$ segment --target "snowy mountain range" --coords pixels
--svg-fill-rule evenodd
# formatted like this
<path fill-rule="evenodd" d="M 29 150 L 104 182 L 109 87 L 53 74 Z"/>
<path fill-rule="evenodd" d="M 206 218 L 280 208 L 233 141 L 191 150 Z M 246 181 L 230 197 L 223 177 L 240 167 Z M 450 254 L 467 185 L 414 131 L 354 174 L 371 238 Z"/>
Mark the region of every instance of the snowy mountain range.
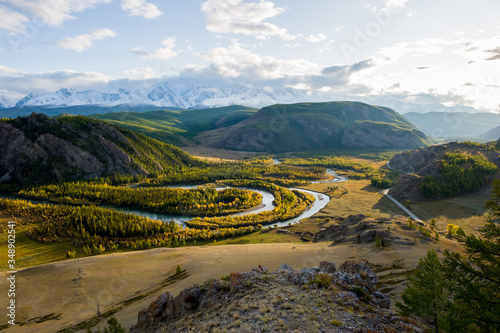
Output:
<path fill-rule="evenodd" d="M 327 96 L 311 96 L 299 90 L 288 88 L 281 91 L 271 91 L 263 89 L 238 86 L 215 88 L 189 85 L 183 86 L 171 86 L 167 83 L 158 83 L 150 87 L 135 90 L 119 89 L 114 92 L 101 92 L 94 90 L 77 91 L 73 89 L 63 88 L 52 94 L 36 96 L 32 93 L 16 102 L 12 102 L 0 97 L 0 107 L 30 107 L 34 106 L 55 107 L 64 107 L 88 105 L 107 107 L 126 104 L 131 105 L 147 105 L 163 107 L 188 108 L 208 108 L 232 105 L 244 105 L 254 107 L 261 107 L 278 103 L 289 103 L 324 100 Z"/>
<path fill-rule="evenodd" d="M 340 100 L 356 100 L 372 104 L 390 107 L 402 114 L 410 112 L 426 113 L 431 111 L 448 112 L 458 111 L 471 113 L 478 112 L 484 112 L 471 107 L 462 105 L 450 107 L 440 104 L 420 104 L 410 103 L 391 98 L 337 96 L 330 92 L 312 91 L 290 88 L 286 88 L 278 90 L 269 88 L 257 88 L 235 85 L 221 87 L 217 88 L 191 84 L 182 85 L 165 82 L 158 82 L 152 86 L 136 89 L 125 89 L 121 88 L 110 92 L 102 92 L 94 90 L 77 91 L 73 89 L 63 88 L 52 94 L 38 95 L 31 93 L 19 100 L 13 101 L 0 96 L 0 109 L 13 108 L 27 108 L 31 107 L 56 108 L 83 106 L 110 107 L 125 105 L 131 108 L 142 106 L 167 107 L 174 108 L 209 108 L 233 105 L 242 105 L 258 108 L 278 103 L 321 102 Z"/>

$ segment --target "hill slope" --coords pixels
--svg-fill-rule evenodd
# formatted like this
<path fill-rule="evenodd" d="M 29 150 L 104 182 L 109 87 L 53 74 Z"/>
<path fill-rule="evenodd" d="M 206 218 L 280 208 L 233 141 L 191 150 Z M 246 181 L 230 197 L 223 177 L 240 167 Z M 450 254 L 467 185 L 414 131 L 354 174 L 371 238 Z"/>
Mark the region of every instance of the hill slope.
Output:
<path fill-rule="evenodd" d="M 481 138 L 489 140 L 498 140 L 500 137 L 500 126 L 498 126 L 491 129 L 487 132 L 482 134 L 483 135 L 479 135 L 479 138 Z"/>
<path fill-rule="evenodd" d="M 467 137 L 478 136 L 488 131 L 496 126 L 500 125 L 500 114 L 490 113 L 476 113 L 456 112 L 452 113 L 446 112 L 432 112 L 421 114 L 412 112 L 404 114 L 405 118 L 412 122 L 419 129 L 427 135 L 433 137 Z"/>
<path fill-rule="evenodd" d="M 428 144 L 426 136 L 418 130 L 402 116 L 390 109 L 357 102 L 330 102 L 328 103 L 303 103 L 287 105 L 275 105 L 263 108 L 249 118 L 227 128 L 218 129 L 206 132 L 199 136 L 200 141 L 208 146 L 220 148 L 255 151 L 280 152 L 301 151 L 326 148 L 412 148 L 424 146 Z"/>
<path fill-rule="evenodd" d="M 395 186 L 391 188 L 389 194 L 402 202 L 409 200 L 415 202 L 431 198 L 439 198 L 455 196 L 464 193 L 477 191 L 490 180 L 491 176 L 497 173 L 497 167 L 500 167 L 500 162 L 497 143 L 481 144 L 452 142 L 451 143 L 413 150 L 395 155 L 389 162 L 389 166 L 394 169 L 405 173 L 400 178 Z"/>
<path fill-rule="evenodd" d="M 136 133 L 99 121 L 83 117 L 69 117 L 49 118 L 43 114 L 33 114 L 28 117 L 22 117 L 11 120 L 3 120 L 0 124 L 0 182 L 19 183 L 35 183 L 90 178 L 115 174 L 144 175 L 163 171 L 175 165 L 192 165 L 200 163 L 189 155 L 176 148 Z"/>
<path fill-rule="evenodd" d="M 90 115 L 91 118 L 103 120 L 113 123 L 127 129 L 131 129 L 167 143 L 179 145 L 191 143 L 195 136 L 204 131 L 225 127 L 235 124 L 248 118 L 257 111 L 257 109 L 241 106 L 231 106 L 211 109 L 181 110 L 168 110 L 145 112 L 118 112 L 111 113 Z"/>
<path fill-rule="evenodd" d="M 285 264 L 275 272 L 269 272 L 266 267 L 260 266 L 247 272 L 232 273 L 225 278 L 209 281 L 202 286 L 196 285 L 182 291 L 176 298 L 169 292 L 162 294 L 148 307 L 139 312 L 137 324 L 130 329 L 131 333 L 146 332 L 190 332 L 194 330 L 201 332 L 351 332 L 396 332 L 400 331 L 423 332 L 429 327 L 419 320 L 402 318 L 389 311 L 390 297 L 376 290 L 378 278 L 366 260 L 344 262 L 337 271 L 334 263 L 322 261 L 319 267 L 295 271 Z"/>

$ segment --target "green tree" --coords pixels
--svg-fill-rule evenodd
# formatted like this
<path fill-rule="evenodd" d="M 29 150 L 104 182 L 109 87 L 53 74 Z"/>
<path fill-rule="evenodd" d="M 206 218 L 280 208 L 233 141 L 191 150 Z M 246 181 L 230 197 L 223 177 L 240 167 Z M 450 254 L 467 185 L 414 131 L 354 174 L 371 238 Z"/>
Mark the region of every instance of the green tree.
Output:
<path fill-rule="evenodd" d="M 445 251 L 445 258 L 443 262 L 450 283 L 449 288 L 452 293 L 454 302 L 463 304 L 462 317 L 471 319 L 471 330 L 485 332 L 500 332 L 500 227 L 497 222 L 500 217 L 500 182 L 497 181 L 492 191 L 492 199 L 485 205 L 489 210 L 489 220 L 485 227 L 480 229 L 481 237 L 473 235 L 466 235 L 461 231 L 457 232 L 457 238 L 463 244 L 465 251 L 465 257 L 455 252 Z"/>
<path fill-rule="evenodd" d="M 104 333 L 124 333 L 126 332 L 125 328 L 121 325 L 119 323 L 115 317 L 112 317 L 107 321 L 108 325 L 108 327 L 104 329 Z"/>
<path fill-rule="evenodd" d="M 439 332 L 448 303 L 443 268 L 434 249 L 430 249 L 425 257 L 421 258 L 413 276 L 409 276 L 409 283 L 403 292 L 402 297 L 402 302 L 395 303 L 401 314 L 407 316 L 412 315 L 432 321 L 434 325 L 436 333 Z"/>

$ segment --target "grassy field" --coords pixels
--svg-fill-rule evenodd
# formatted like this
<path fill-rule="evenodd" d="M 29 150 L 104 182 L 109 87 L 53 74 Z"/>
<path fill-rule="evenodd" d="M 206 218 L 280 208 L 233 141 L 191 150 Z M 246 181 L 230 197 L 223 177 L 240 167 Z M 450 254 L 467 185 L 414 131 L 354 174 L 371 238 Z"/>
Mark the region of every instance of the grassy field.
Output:
<path fill-rule="evenodd" d="M 186 146 L 181 148 L 183 151 L 195 157 L 205 160 L 213 162 L 218 162 L 235 161 L 243 159 L 249 157 L 254 157 L 259 153 L 253 152 L 241 151 L 220 149 L 198 146 Z"/>
<path fill-rule="evenodd" d="M 466 233 L 477 233 L 478 228 L 484 226 L 487 220 L 488 214 L 484 207 L 485 202 L 490 200 L 490 196 L 491 186 L 487 185 L 484 188 L 477 192 L 446 199 L 426 201 L 419 202 L 411 205 L 411 209 L 421 218 L 429 222 L 434 218 L 436 221 L 436 226 L 438 230 L 446 230 L 447 224 L 454 224 L 463 228 Z"/>
<path fill-rule="evenodd" d="M 82 255 L 81 250 L 74 248 L 68 242 L 54 243 L 43 243 L 32 239 L 27 236 L 27 230 L 35 226 L 34 225 L 21 218 L 12 219 L 10 216 L 0 215 L 0 229 L 4 231 L 8 221 L 16 220 L 16 268 L 21 268 L 34 266 L 57 261 L 66 260 L 66 255 L 67 251 L 75 249 L 79 255 Z M 7 254 L 7 233 L 3 231 L 0 235 L 0 242 L 2 245 L 2 254 Z M 7 255 L 0 255 L 0 269 L 6 269 L 8 260 Z"/>

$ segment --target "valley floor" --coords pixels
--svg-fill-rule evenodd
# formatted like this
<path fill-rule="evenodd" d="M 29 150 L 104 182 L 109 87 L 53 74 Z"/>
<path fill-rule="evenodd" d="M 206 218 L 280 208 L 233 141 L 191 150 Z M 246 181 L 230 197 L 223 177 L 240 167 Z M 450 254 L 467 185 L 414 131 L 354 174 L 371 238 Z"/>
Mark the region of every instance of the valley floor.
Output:
<path fill-rule="evenodd" d="M 137 312 L 146 307 L 163 292 L 168 291 L 176 294 L 187 287 L 239 271 L 246 271 L 261 264 L 273 270 L 285 263 L 296 269 L 317 266 L 321 260 L 333 261 L 339 265 L 346 260 L 366 258 L 375 266 L 387 290 L 391 294 L 392 305 L 402 290 L 406 272 L 413 270 L 429 248 L 434 247 L 441 254 L 445 247 L 459 252 L 459 244 L 442 236 L 439 241 L 422 239 L 419 231 L 401 227 L 407 220 L 403 217 L 395 222 L 385 222 L 379 227 L 390 231 L 392 236 L 401 240 L 382 248 L 377 248 L 374 243 L 334 243 L 330 241 L 308 242 L 304 244 L 294 232 L 315 232 L 334 223 L 333 217 L 346 217 L 352 214 L 364 214 L 373 218 L 385 218 L 402 214 L 398 207 L 382 195 L 365 180 L 342 183 L 337 191 L 330 193 L 328 188 L 332 184 L 313 184 L 306 188 L 328 194 L 333 198 L 322 211 L 302 223 L 289 227 L 291 234 L 279 234 L 274 230 L 256 233 L 233 239 L 222 240 L 215 245 L 174 248 L 164 248 L 141 251 L 115 253 L 50 263 L 20 270 L 17 276 L 18 320 L 27 324 L 6 329 L 7 332 L 54 332 L 77 324 L 96 316 L 98 305 L 100 313 L 120 309 L 112 315 L 126 328 L 137 322 Z M 187 270 L 190 276 L 165 287 L 166 280 L 175 273 L 177 265 Z M 0 274 L 0 290 L 6 290 L 6 273 L 5 269 Z M 102 319 L 99 326 L 103 327 L 106 319 Z M 0 325 L 5 325 L 5 319 L 1 318 Z"/>
<path fill-rule="evenodd" d="M 168 291 L 176 294 L 188 286 L 227 275 L 231 272 L 244 271 L 261 264 L 274 271 L 285 262 L 295 269 L 318 265 L 321 260 L 333 261 L 339 264 L 349 259 L 366 258 L 373 264 L 390 267 L 402 261 L 405 268 L 414 268 L 421 256 L 425 255 L 429 244 L 423 243 L 396 249 L 377 249 L 371 244 L 358 245 L 350 244 L 331 246 L 330 241 L 312 244 L 291 243 L 271 244 L 234 245 L 161 249 L 96 256 L 42 265 L 22 270 L 17 274 L 18 296 L 18 318 L 24 321 L 53 314 L 57 319 L 37 323 L 33 321 L 23 326 L 10 327 L 7 332 L 53 332 L 78 323 L 96 315 L 98 302 L 101 313 L 115 307 L 120 303 L 137 296 L 146 294 L 155 289 L 173 274 L 177 265 L 188 271 L 189 277 L 157 291 L 144 298 L 125 307 L 114 315 L 123 326 L 128 327 L 136 323 L 138 311 L 146 307 L 163 292 Z M 2 272 L 0 288 L 5 291 L 6 272 Z M 453 244 L 447 241 L 440 246 L 454 248 Z"/>

